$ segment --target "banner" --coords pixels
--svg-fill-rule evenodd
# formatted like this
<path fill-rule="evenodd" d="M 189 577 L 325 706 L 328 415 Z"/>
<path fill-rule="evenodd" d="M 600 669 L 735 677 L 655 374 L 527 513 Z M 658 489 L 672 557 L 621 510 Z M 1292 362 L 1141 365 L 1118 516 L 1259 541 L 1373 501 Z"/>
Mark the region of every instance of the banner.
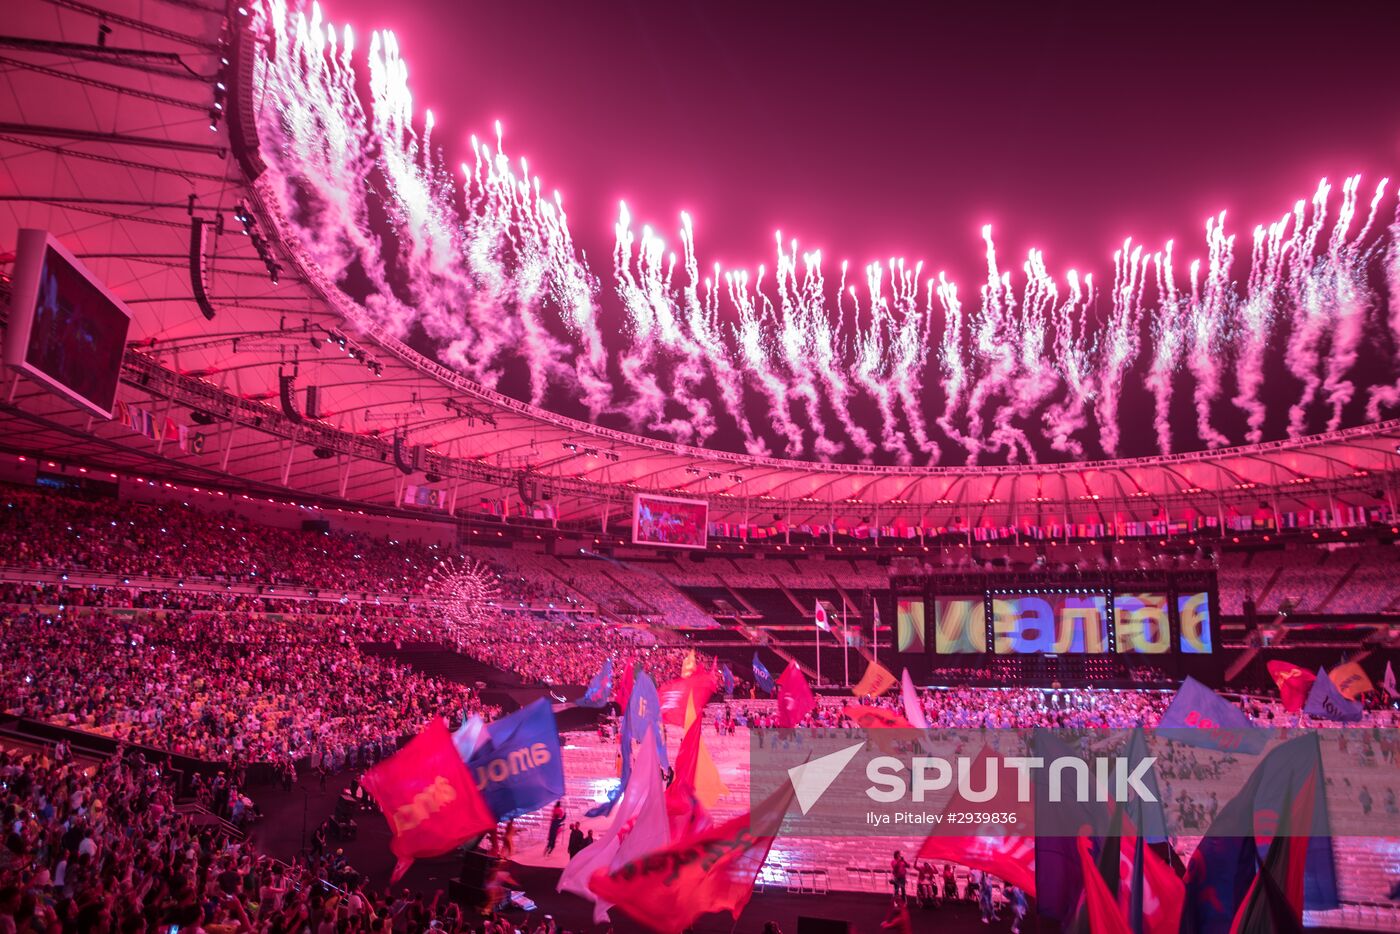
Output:
<path fill-rule="evenodd" d="M 858 698 L 882 695 L 897 683 L 897 679 L 887 669 L 875 662 L 871 662 L 861 680 L 852 690 L 852 695 Z"/>
<path fill-rule="evenodd" d="M 396 882 L 417 858 L 440 855 L 450 851 L 472 837 L 496 826 L 496 818 L 472 781 L 442 719 L 434 718 L 419 735 L 388 759 L 367 770 L 360 782 L 382 810 L 393 836 L 389 845 L 397 860 L 390 882 Z"/>
<path fill-rule="evenodd" d="M 549 805 L 565 795 L 565 780 L 556 721 L 549 700 L 542 698 L 513 713 L 487 724 L 482 738 L 468 761 L 468 766 L 478 789 L 498 821 L 505 821 Z"/>
<path fill-rule="evenodd" d="M 1222 750 L 1233 749 L 1253 755 L 1262 751 L 1264 740 L 1262 734 L 1241 710 L 1194 678 L 1188 675 L 1160 720 L 1158 730 L 1177 730 L 1173 737 L 1176 741 L 1199 747 Z"/>
<path fill-rule="evenodd" d="M 688 709 L 700 714 L 715 692 L 714 675 L 708 670 L 701 670 L 691 675 L 663 683 L 658 689 L 659 700 L 662 720 L 667 724 L 684 727 L 686 723 L 686 713 Z"/>
<path fill-rule="evenodd" d="M 1267 669 L 1279 689 L 1283 706 L 1286 712 L 1296 712 L 1301 711 L 1316 677 L 1313 673 L 1297 665 L 1285 661 L 1275 660 L 1267 663 Z"/>
<path fill-rule="evenodd" d="M 1362 719 L 1363 713 L 1362 705 L 1343 696 L 1336 686 L 1323 669 L 1319 669 L 1303 709 L 1308 715 L 1322 719 L 1343 722 L 1356 722 Z"/>
<path fill-rule="evenodd" d="M 752 667 L 756 683 L 760 689 L 771 696 L 776 693 L 776 685 L 769 671 L 760 660 L 757 651 L 753 655 Z"/>
<path fill-rule="evenodd" d="M 1329 677 L 1340 693 L 1349 700 L 1354 700 L 1364 694 L 1375 690 L 1374 685 L 1366 674 L 1359 663 L 1351 662 L 1340 665 L 1329 672 Z"/>

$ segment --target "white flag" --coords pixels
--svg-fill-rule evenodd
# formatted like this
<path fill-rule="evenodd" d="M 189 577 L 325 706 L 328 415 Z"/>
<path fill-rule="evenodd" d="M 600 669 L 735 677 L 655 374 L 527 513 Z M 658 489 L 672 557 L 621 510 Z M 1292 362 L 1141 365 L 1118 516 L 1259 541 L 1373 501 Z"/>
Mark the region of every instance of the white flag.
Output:
<path fill-rule="evenodd" d="M 1391 662 L 1387 661 L 1386 668 L 1382 683 L 1382 686 L 1388 695 L 1393 698 L 1400 699 L 1400 693 L 1397 693 L 1396 677 Z"/>
<path fill-rule="evenodd" d="M 826 609 L 822 605 L 818 599 L 815 603 L 815 623 L 818 628 L 826 632 L 830 632 L 830 623 Z"/>

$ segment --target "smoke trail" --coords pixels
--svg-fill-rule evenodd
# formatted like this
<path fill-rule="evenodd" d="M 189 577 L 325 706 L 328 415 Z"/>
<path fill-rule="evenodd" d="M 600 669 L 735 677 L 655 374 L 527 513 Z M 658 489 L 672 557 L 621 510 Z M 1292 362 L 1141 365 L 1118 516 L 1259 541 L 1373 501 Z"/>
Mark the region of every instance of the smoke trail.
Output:
<path fill-rule="evenodd" d="M 1096 393 L 1091 362 L 1097 350 L 1087 328 L 1088 309 L 1094 304 L 1095 296 L 1091 274 L 1085 275 L 1082 290 L 1077 270 L 1070 270 L 1067 275 L 1069 289 L 1067 299 L 1055 310 L 1054 345 L 1055 353 L 1066 388 L 1065 400 L 1048 405 L 1042 419 L 1052 448 L 1081 458 L 1083 454 L 1083 444 L 1073 436 L 1087 426 L 1087 409 L 1093 403 Z"/>
<path fill-rule="evenodd" d="M 969 427 L 968 434 L 974 440 L 986 437 L 984 430 L 984 414 L 988 401 L 1009 391 L 1010 381 L 1016 370 L 1016 362 L 1011 331 L 1011 319 L 1015 312 L 1015 299 L 1010 286 L 1010 279 L 999 272 L 990 224 L 981 228 L 986 250 L 987 278 L 981 290 L 981 303 L 972 324 L 973 337 L 972 352 L 980 373 L 968 402 Z M 1007 445 L 1005 437 L 987 437 L 987 442 L 978 442 L 976 450 L 969 450 L 969 463 L 975 464 L 981 451 L 994 451 Z M 1008 454 L 1014 456 L 1015 447 L 1008 447 Z"/>
<path fill-rule="evenodd" d="M 944 311 L 945 326 L 940 342 L 939 357 L 943 379 L 945 401 L 944 412 L 936 421 L 940 428 L 953 440 L 973 455 L 979 446 L 977 441 L 957 428 L 956 421 L 968 380 L 969 366 L 963 355 L 964 337 L 964 314 L 955 283 L 948 280 L 941 271 L 938 276 L 937 294 Z"/>
<path fill-rule="evenodd" d="M 993 442 L 1008 447 L 1009 462 L 1016 463 L 1022 450 L 1030 463 L 1038 462 L 1038 457 L 1025 432 L 1016 427 L 1016 423 L 1032 416 L 1052 393 L 1058 382 L 1055 368 L 1045 357 L 1049 318 L 1058 304 L 1058 286 L 1045 267 L 1043 253 L 1032 248 L 1024 267 L 1027 280 L 1020 306 L 1020 316 L 1011 321 L 1013 346 L 1017 370 L 1010 383 L 1010 395 L 1007 403 L 999 408 L 994 418 Z"/>
<path fill-rule="evenodd" d="M 1389 245 L 1384 256 L 1384 269 L 1388 285 L 1388 322 L 1392 340 L 1392 351 L 1398 368 L 1400 368 L 1400 203 L 1397 204 L 1395 215 L 1389 230 Z M 1373 421 L 1380 419 L 1382 406 L 1392 408 L 1400 404 L 1400 383 L 1393 385 L 1380 386 L 1372 389 L 1367 409 L 1367 418 Z M 1400 190 L 1396 200 L 1400 202 Z"/>
<path fill-rule="evenodd" d="M 891 320 L 891 377 L 895 392 L 917 447 L 928 454 L 928 463 L 937 463 L 941 453 L 937 444 L 930 438 L 922 406 L 922 382 L 927 356 L 929 312 L 918 309 L 918 297 L 922 263 L 916 264 L 913 270 L 906 270 L 903 258 L 890 263 L 891 286 L 894 315 Z"/>
<path fill-rule="evenodd" d="M 755 302 L 754 295 L 750 293 L 748 272 L 743 271 L 724 274 L 729 296 L 739 315 L 739 323 L 733 330 L 746 367 L 768 399 L 776 428 L 785 441 L 785 452 L 790 456 L 799 456 L 804 448 L 803 433 L 791 416 L 786 386 L 772 371 L 765 327 Z M 761 298 L 764 267 L 760 266 L 753 291 Z"/>
<path fill-rule="evenodd" d="M 1139 350 L 1139 331 L 1142 314 L 1142 296 L 1146 281 L 1146 267 L 1151 257 L 1143 257 L 1141 245 L 1133 248 L 1130 237 L 1115 255 L 1115 277 L 1113 289 L 1113 306 L 1103 336 L 1102 357 L 1100 363 L 1095 411 L 1100 430 L 1101 445 L 1108 457 L 1117 457 L 1120 437 L 1118 410 L 1124 376 Z"/>
<path fill-rule="evenodd" d="M 1267 409 L 1258 396 L 1264 380 L 1263 368 L 1275 317 L 1275 309 L 1281 285 L 1284 264 L 1292 248 L 1296 246 L 1294 240 L 1283 240 L 1292 218 L 1296 237 L 1302 229 L 1305 202 L 1299 200 L 1292 215 L 1286 214 L 1266 230 L 1261 225 L 1255 228 L 1246 296 L 1237 307 L 1238 330 L 1236 369 L 1237 394 L 1231 401 L 1245 413 L 1248 427 L 1246 438 L 1251 444 L 1261 442 Z"/>
<path fill-rule="evenodd" d="M 1325 331 L 1328 314 L 1323 297 L 1313 284 L 1312 276 L 1316 261 L 1315 253 L 1319 236 L 1325 222 L 1327 203 L 1331 187 L 1324 178 L 1314 195 L 1312 220 L 1302 233 L 1292 266 L 1288 286 L 1291 303 L 1291 327 L 1284 357 L 1291 373 L 1304 384 L 1300 398 L 1289 410 L 1289 437 L 1296 439 L 1306 432 L 1307 408 L 1314 399 L 1322 381 L 1316 372 L 1320 363 L 1319 345 Z"/>
<path fill-rule="evenodd" d="M 1186 326 L 1181 299 L 1175 283 L 1172 262 L 1173 241 L 1168 241 L 1164 253 L 1155 253 L 1152 257 L 1157 279 L 1158 304 L 1152 318 L 1153 353 L 1146 382 L 1154 397 L 1154 425 L 1159 450 L 1163 453 L 1172 452 L 1172 431 L 1169 417 L 1173 391 L 1173 379 L 1180 362 L 1186 340 Z"/>
<path fill-rule="evenodd" d="M 870 301 L 870 324 L 863 332 L 860 328 L 860 310 L 858 300 L 855 305 L 855 374 L 877 405 L 881 418 L 881 440 L 886 451 L 892 453 L 900 465 L 912 464 L 912 456 L 906 435 L 899 429 L 888 382 L 888 335 L 894 328 L 883 292 L 883 268 L 878 262 L 866 266 L 867 289 Z M 852 287 L 851 294 L 854 301 L 857 292 Z"/>
<path fill-rule="evenodd" d="M 1193 400 L 1197 415 L 1197 432 L 1210 449 L 1228 445 L 1228 439 L 1211 425 L 1210 406 L 1220 393 L 1221 377 L 1221 349 L 1222 329 L 1232 312 L 1234 297 L 1229 276 L 1233 258 L 1234 236 L 1226 237 L 1224 233 L 1224 211 L 1206 222 L 1208 257 L 1204 282 L 1198 290 L 1198 263 L 1192 266 L 1192 296 L 1188 310 L 1191 350 L 1187 357 L 1188 365 L 1196 381 Z"/>
<path fill-rule="evenodd" d="M 776 285 L 780 308 L 776 316 L 778 334 L 776 341 L 787 369 L 791 386 L 790 393 L 804 403 L 809 425 L 814 433 L 814 451 L 820 460 L 829 460 L 844 449 L 844 445 L 827 437 L 812 365 L 814 355 L 813 336 L 809 323 L 813 315 L 825 316 L 823 297 L 819 289 L 813 293 L 814 284 L 820 284 L 819 270 L 814 282 L 811 271 L 814 264 L 805 256 L 802 264 L 806 271 L 799 282 L 797 244 L 792 240 L 790 252 L 784 252 L 781 236 L 780 232 L 774 236 L 777 244 Z"/>
<path fill-rule="evenodd" d="M 815 367 L 825 386 L 828 400 L 843 430 L 865 460 L 869 461 L 875 450 L 875 446 L 865 429 L 854 422 L 848 406 L 854 391 L 844 375 L 845 366 L 846 344 L 842 329 L 844 318 L 842 300 L 846 292 L 845 279 L 848 264 L 843 263 L 840 284 L 836 292 L 835 326 L 831 316 L 813 311 L 809 320 Z M 813 259 L 809 274 L 819 277 L 821 256 L 818 252 Z M 816 287 L 824 295 L 819 280 Z"/>
<path fill-rule="evenodd" d="M 1333 297 L 1332 312 L 1334 320 L 1329 336 L 1331 345 L 1325 368 L 1323 390 L 1333 413 L 1326 424 L 1329 432 L 1340 427 L 1345 407 L 1355 396 L 1355 385 L 1347 376 L 1356 361 L 1367 315 L 1376 297 L 1367 280 L 1367 267 L 1373 252 L 1365 245 L 1389 179 L 1382 179 L 1371 202 L 1367 219 L 1355 237 L 1348 241 L 1347 236 L 1361 179 L 1359 175 L 1347 180 L 1350 187 L 1349 210 L 1344 206 L 1345 226 L 1340 216 L 1327 255 L 1328 289 Z"/>

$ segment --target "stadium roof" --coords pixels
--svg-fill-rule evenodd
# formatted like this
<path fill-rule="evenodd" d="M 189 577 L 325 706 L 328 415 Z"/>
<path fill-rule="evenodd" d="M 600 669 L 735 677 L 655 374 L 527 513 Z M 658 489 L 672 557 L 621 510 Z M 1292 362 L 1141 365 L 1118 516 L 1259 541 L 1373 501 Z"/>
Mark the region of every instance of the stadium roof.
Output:
<path fill-rule="evenodd" d="M 1393 501 L 1400 422 L 1392 421 L 1291 441 L 1141 459 L 1035 466 L 922 468 L 818 464 L 698 449 L 606 429 L 548 413 L 464 379 L 365 323 L 360 310 L 282 232 L 276 195 L 249 176 L 257 170 L 246 59 L 240 60 L 239 10 L 196 0 L 30 1 L 8 9 L 0 51 L 6 79 L 0 93 L 0 253 L 12 247 L 18 227 L 48 228 L 131 307 L 134 317 L 120 398 L 201 435 L 203 444 L 151 439 L 119 422 L 102 423 L 14 373 L 4 376 L 0 449 L 193 483 L 237 485 L 386 506 L 400 501 L 406 484 L 439 489 L 456 508 L 547 489 L 562 521 L 596 522 L 601 511 L 627 512 L 634 490 L 710 499 L 713 519 L 825 523 L 833 515 L 851 522 L 926 524 L 1089 521 L 1221 513 L 1365 506 Z M 203 250 L 192 250 L 193 220 L 206 221 Z M 209 319 L 195 297 L 204 281 Z M 315 412 L 308 412 L 307 387 L 316 388 Z"/>

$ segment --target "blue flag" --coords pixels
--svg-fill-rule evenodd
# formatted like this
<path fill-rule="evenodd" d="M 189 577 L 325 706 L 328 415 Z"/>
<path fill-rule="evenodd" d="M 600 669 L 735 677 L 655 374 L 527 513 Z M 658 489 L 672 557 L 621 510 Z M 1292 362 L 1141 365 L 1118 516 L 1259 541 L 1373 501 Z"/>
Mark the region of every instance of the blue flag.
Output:
<path fill-rule="evenodd" d="M 475 750 L 467 761 L 468 768 L 487 805 L 499 820 L 506 820 L 544 807 L 561 798 L 566 791 L 558 733 L 553 711 L 547 699 L 540 699 L 507 716 L 487 724 Z"/>
<path fill-rule="evenodd" d="M 1356 722 L 1363 718 L 1363 706 L 1358 702 L 1347 699 L 1339 690 L 1323 668 L 1319 668 L 1317 675 L 1303 708 L 1304 712 L 1316 718 L 1344 722 Z"/>
<path fill-rule="evenodd" d="M 1224 751 L 1237 751 L 1255 755 L 1262 751 L 1267 740 L 1266 731 L 1256 728 L 1240 709 L 1193 677 L 1187 676 L 1171 703 L 1160 719 L 1157 731 L 1168 731 L 1164 738 L 1188 745 Z"/>
<path fill-rule="evenodd" d="M 776 694 L 776 686 L 773 678 L 768 670 L 763 664 L 755 651 L 752 664 L 755 681 L 760 689 L 771 695 Z"/>
<path fill-rule="evenodd" d="M 621 778 L 619 784 L 609 791 L 606 800 L 585 813 L 590 817 L 605 816 L 609 814 L 629 781 L 631 770 L 632 748 L 634 742 L 647 742 L 649 734 L 655 743 L 658 762 L 665 768 L 668 762 L 666 751 L 660 728 L 660 702 L 655 683 L 645 672 L 639 670 L 635 677 L 632 690 L 622 720 L 620 744 L 622 752 Z"/>
<path fill-rule="evenodd" d="M 579 706 L 594 708 L 601 708 L 609 702 L 612 690 L 612 684 L 613 664 L 611 659 L 607 659 L 600 670 L 590 682 L 583 696 L 578 702 Z"/>
<path fill-rule="evenodd" d="M 721 664 L 721 669 L 723 689 L 726 696 L 733 696 L 735 688 L 735 681 L 731 670 L 727 662 Z"/>
<path fill-rule="evenodd" d="M 1293 827 L 1292 834 L 1307 838 L 1304 880 L 1304 908 L 1312 911 L 1338 907 L 1335 868 L 1324 791 L 1326 785 L 1317 733 L 1313 732 L 1278 745 L 1262 759 L 1239 793 L 1222 807 L 1191 858 L 1186 876 L 1187 898 L 1180 931 L 1196 934 L 1226 934 L 1258 871 L 1264 854 L 1251 830 L 1264 821 L 1298 808 L 1298 797 L 1310 785 L 1315 797 L 1311 812 L 1301 815 L 1305 823 Z"/>

